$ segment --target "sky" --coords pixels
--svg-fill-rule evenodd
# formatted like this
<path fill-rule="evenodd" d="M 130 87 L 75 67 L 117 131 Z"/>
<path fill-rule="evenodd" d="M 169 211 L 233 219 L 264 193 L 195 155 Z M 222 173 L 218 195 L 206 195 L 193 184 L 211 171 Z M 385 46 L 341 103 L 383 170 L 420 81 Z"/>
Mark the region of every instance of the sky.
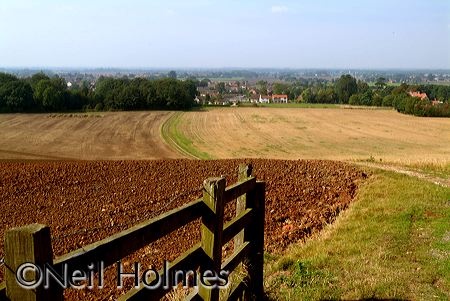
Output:
<path fill-rule="evenodd" d="M 450 0 L 340 0 L 257 1 L 169 0 L 159 1 L 125 0 L 0 0 L 0 67 L 97 67 L 140 68 L 325 68 L 380 69 L 391 68 L 414 69 L 450 69 Z"/>

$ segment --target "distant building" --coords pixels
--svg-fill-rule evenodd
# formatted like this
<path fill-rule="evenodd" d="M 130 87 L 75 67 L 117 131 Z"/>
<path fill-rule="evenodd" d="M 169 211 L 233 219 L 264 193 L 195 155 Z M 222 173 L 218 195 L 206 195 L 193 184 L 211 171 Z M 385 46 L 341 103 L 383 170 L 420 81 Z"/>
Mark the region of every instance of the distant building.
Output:
<path fill-rule="evenodd" d="M 259 98 L 259 103 L 270 103 L 270 101 L 271 97 L 267 95 L 260 95 Z"/>
<path fill-rule="evenodd" d="M 411 91 L 407 93 L 409 94 L 409 95 L 413 97 L 420 98 L 422 100 L 428 100 L 428 97 L 426 93 L 422 93 L 417 91 Z"/>
<path fill-rule="evenodd" d="M 272 97 L 272 102 L 275 103 L 288 103 L 288 96 L 285 94 L 273 94 Z"/>

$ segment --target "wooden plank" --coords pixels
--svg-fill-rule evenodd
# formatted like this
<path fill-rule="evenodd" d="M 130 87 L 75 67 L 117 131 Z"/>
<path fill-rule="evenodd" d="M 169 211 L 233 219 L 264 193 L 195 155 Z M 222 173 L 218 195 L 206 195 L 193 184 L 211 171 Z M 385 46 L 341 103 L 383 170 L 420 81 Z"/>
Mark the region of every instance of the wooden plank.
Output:
<path fill-rule="evenodd" d="M 202 301 L 202 300 L 198 294 L 198 289 L 194 289 L 191 293 L 188 294 L 188 296 L 186 296 L 185 301 Z"/>
<path fill-rule="evenodd" d="M 243 260 L 248 254 L 250 250 L 250 244 L 249 242 L 245 242 L 228 258 L 226 259 L 222 265 L 222 270 L 229 271 L 230 273 L 235 270 L 235 269 Z"/>
<path fill-rule="evenodd" d="M 252 220 L 254 215 L 253 213 L 253 209 L 252 208 L 248 208 L 241 212 L 240 215 L 234 218 L 224 226 L 222 242 L 223 245 L 230 241 L 233 237 L 239 234 Z M 240 247 L 238 247 L 234 249 L 238 249 Z"/>
<path fill-rule="evenodd" d="M 6 297 L 6 282 L 1 282 L 0 285 L 0 301 L 4 301 L 7 300 Z"/>
<path fill-rule="evenodd" d="M 105 267 L 114 263 L 141 248 L 202 216 L 206 208 L 201 198 L 159 216 L 144 222 L 102 240 L 84 247 L 62 256 L 56 259 L 54 265 L 56 269 L 61 269 L 62 264 L 67 263 L 70 269 L 84 269 L 90 264 L 96 264 L 103 261 Z"/>
<path fill-rule="evenodd" d="M 205 261 L 206 255 L 203 250 L 200 243 L 199 243 L 181 255 L 176 260 L 169 264 L 168 273 L 167 277 L 172 284 L 174 277 L 174 271 L 187 271 L 191 270 L 195 272 L 198 267 L 201 263 Z M 153 290 L 149 289 L 143 285 L 138 289 L 133 289 L 129 291 L 125 295 L 121 296 L 118 300 L 122 301 L 129 300 L 127 301 L 146 300 L 159 300 L 173 288 L 169 286 L 168 290 L 161 286 Z M 159 279 L 148 279 L 149 286 L 156 286 Z M 160 270 L 159 272 L 160 278 L 165 280 L 166 274 L 164 274 L 164 270 Z"/>
<path fill-rule="evenodd" d="M 33 272 L 24 274 L 25 279 L 32 286 L 36 284 L 34 288 L 31 287 L 25 288 L 20 285 L 16 274 L 22 274 L 22 272 L 17 272 L 23 264 L 30 263 L 42 269 L 45 264 L 52 264 L 53 257 L 51 244 L 50 227 L 39 224 L 32 224 L 26 226 L 13 228 L 6 231 L 4 240 L 5 258 L 5 281 L 7 289 L 6 292 L 7 298 L 13 301 L 33 301 L 56 300 L 63 300 L 63 292 L 61 287 L 55 283 L 50 283 L 49 289 L 45 289 L 43 283 L 39 281 L 43 277 L 43 273 L 37 273 L 33 267 Z"/>
<path fill-rule="evenodd" d="M 225 202 L 227 203 L 231 201 L 236 199 L 254 188 L 256 184 L 256 179 L 255 177 L 251 177 L 243 181 L 240 181 L 234 184 L 227 187 L 225 191 Z"/>
<path fill-rule="evenodd" d="M 243 281 L 241 281 L 232 291 L 228 297 L 227 300 L 228 301 L 244 300 L 243 299 L 244 292 L 247 288 L 247 286 L 245 282 Z M 258 299 L 257 299 L 255 300 L 260 300 Z"/>
<path fill-rule="evenodd" d="M 245 241 L 251 241 L 251 249 L 249 254 L 247 263 L 246 263 L 250 281 L 250 290 L 253 298 L 260 301 L 264 296 L 263 279 L 264 249 L 264 233 L 265 211 L 265 182 L 257 182 L 254 192 L 252 196 L 251 200 L 247 200 L 247 207 L 254 209 L 254 217 L 252 221 L 246 229 L 245 234 Z"/>
<path fill-rule="evenodd" d="M 251 164 L 241 164 L 239 165 L 238 174 L 238 181 L 244 181 L 250 178 L 252 173 L 253 168 Z M 236 205 L 236 215 L 234 216 L 239 216 L 246 208 L 246 202 L 248 193 L 244 193 L 243 195 L 237 198 Z M 237 250 L 244 241 L 244 229 L 242 229 L 239 234 L 238 233 L 234 239 L 234 247 L 235 251 Z"/>
<path fill-rule="evenodd" d="M 222 241 L 224 217 L 224 208 L 225 204 L 224 199 L 225 186 L 226 186 L 225 178 L 213 178 L 207 179 L 204 183 L 203 199 L 205 203 L 211 210 L 202 216 L 201 235 L 201 241 L 202 247 L 209 259 L 209 265 L 208 262 L 202 267 L 201 272 L 202 273 L 206 270 L 215 272 L 218 274 L 220 272 L 222 257 Z M 199 291 L 199 296 L 206 301 L 219 301 L 219 289 L 212 289 L 200 282 Z M 209 285 L 214 285 L 214 283 L 210 283 Z"/>

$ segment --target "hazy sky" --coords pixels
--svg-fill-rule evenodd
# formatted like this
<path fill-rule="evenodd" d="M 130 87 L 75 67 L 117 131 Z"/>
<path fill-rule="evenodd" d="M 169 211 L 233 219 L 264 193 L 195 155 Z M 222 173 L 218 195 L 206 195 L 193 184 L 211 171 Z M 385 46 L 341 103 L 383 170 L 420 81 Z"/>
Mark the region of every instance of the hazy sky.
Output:
<path fill-rule="evenodd" d="M 263 67 L 320 68 L 450 68 L 450 0 L 340 0 L 260 1 L 166 0 L 162 1 L 120 0 L 0 0 L 0 67 L 171 67 L 175 68 L 198 67 Z"/>

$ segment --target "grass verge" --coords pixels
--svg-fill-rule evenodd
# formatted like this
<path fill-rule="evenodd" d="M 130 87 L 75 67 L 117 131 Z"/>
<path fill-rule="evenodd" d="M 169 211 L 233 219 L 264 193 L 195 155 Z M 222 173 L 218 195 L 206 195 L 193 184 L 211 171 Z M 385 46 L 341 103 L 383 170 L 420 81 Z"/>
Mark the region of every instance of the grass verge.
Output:
<path fill-rule="evenodd" d="M 360 190 L 356 202 L 336 220 L 334 224 L 330 225 L 316 237 L 300 245 L 294 245 L 281 256 L 266 255 L 265 287 L 270 299 L 281 300 L 333 300 L 337 299 L 354 300 L 368 299 L 373 300 L 387 299 L 408 300 L 450 300 L 450 189 L 442 187 L 408 176 L 386 171 L 375 170 L 373 177 Z"/>
<path fill-rule="evenodd" d="M 199 151 L 193 146 L 193 142 L 188 138 L 180 131 L 178 126 L 180 121 L 180 117 L 182 116 L 183 112 L 176 112 L 163 123 L 160 130 L 162 138 L 170 145 L 183 154 L 197 159 L 204 159 L 206 160 L 214 158 L 207 153 Z"/>

